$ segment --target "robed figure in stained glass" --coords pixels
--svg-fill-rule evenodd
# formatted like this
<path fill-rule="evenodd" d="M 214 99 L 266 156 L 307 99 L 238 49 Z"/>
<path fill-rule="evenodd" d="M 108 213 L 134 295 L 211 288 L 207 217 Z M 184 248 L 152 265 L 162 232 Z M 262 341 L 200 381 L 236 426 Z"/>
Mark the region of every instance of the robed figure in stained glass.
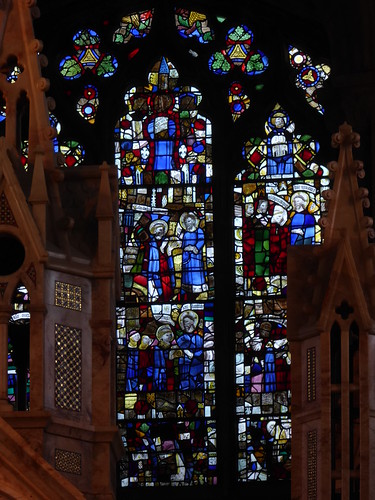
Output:
<path fill-rule="evenodd" d="M 315 218 L 306 210 L 309 203 L 309 198 L 307 194 L 303 192 L 297 192 L 292 195 L 291 201 L 295 212 L 291 219 L 291 244 L 295 245 L 314 244 L 315 228 Z"/>
<path fill-rule="evenodd" d="M 149 139 L 150 143 L 154 149 L 151 153 L 150 157 L 154 159 L 152 167 L 154 171 L 168 171 L 175 168 L 175 160 L 178 159 L 176 150 L 178 142 L 179 130 L 178 114 L 173 111 L 174 100 L 172 96 L 167 94 L 161 95 L 157 94 L 151 98 L 151 106 L 154 113 L 150 118 L 146 119 L 145 126 L 144 136 Z"/>
<path fill-rule="evenodd" d="M 289 116 L 280 109 L 278 109 L 272 113 L 267 123 L 268 127 L 267 148 L 267 173 L 270 175 L 286 175 L 291 176 L 293 173 L 294 164 L 293 155 L 293 137 L 292 133 L 294 129 L 294 123 L 291 123 Z"/>
<path fill-rule="evenodd" d="M 183 291 L 193 293 L 198 293 L 207 290 L 206 275 L 204 267 L 203 253 L 204 241 L 204 234 L 202 230 L 199 226 L 199 219 L 194 212 L 186 212 L 181 215 L 180 222 L 181 226 L 185 231 L 183 235 L 182 244 L 183 253 L 182 258 L 182 282 L 181 286 Z"/>
<path fill-rule="evenodd" d="M 139 360 L 138 343 L 140 339 L 140 334 L 136 331 L 132 331 L 129 335 L 128 349 L 127 354 L 127 360 L 126 383 L 126 391 L 134 391 L 138 390 L 138 368 Z"/>
<path fill-rule="evenodd" d="M 251 217 L 247 217 L 246 223 L 243 228 L 244 262 L 244 270 L 247 276 L 263 276 L 269 274 L 269 226 L 270 216 L 268 212 L 269 203 L 267 199 L 258 199 L 252 207 L 252 212 L 255 208 L 255 214 Z M 249 208 L 244 215 L 250 214 Z"/>
<path fill-rule="evenodd" d="M 202 336 L 196 331 L 199 320 L 198 314 L 190 310 L 186 310 L 181 313 L 179 317 L 179 323 L 183 333 L 177 340 L 177 344 L 182 350 L 184 356 L 179 358 L 178 368 L 179 372 L 179 387 L 181 390 L 196 389 L 203 389 L 203 346 L 204 342 Z"/>
<path fill-rule="evenodd" d="M 152 377 L 153 369 L 152 365 L 153 363 L 151 345 L 153 341 L 149 335 L 143 334 L 140 341 L 139 348 L 139 390 L 144 391 L 151 391 L 152 387 Z"/>
<path fill-rule="evenodd" d="M 159 326 L 156 332 L 156 336 L 158 343 L 154 348 L 154 359 L 153 382 L 153 390 L 158 391 L 162 391 L 173 390 L 174 386 L 173 363 L 169 355 L 172 342 L 174 339 L 174 334 L 169 324 Z"/>
<path fill-rule="evenodd" d="M 145 256 L 144 263 L 147 267 L 146 273 L 148 281 L 147 285 L 148 289 L 148 296 L 151 301 L 155 301 L 161 299 L 168 301 L 173 295 L 175 285 L 175 281 L 173 263 L 173 259 L 167 255 L 166 249 L 167 243 L 166 235 L 168 231 L 168 225 L 166 221 L 162 219 L 157 219 L 150 223 L 149 229 L 150 237 L 148 244 L 148 251 Z"/>

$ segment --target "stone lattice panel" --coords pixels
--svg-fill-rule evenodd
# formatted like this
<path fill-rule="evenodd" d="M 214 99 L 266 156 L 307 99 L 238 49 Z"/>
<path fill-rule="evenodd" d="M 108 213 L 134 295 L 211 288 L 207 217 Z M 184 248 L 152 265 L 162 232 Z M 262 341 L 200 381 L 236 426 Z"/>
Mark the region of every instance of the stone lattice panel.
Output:
<path fill-rule="evenodd" d="M 77 311 L 82 311 L 82 290 L 81 286 L 71 284 L 57 281 L 55 283 L 55 306 L 61 307 Z"/>
<path fill-rule="evenodd" d="M 81 475 L 81 454 L 79 453 L 66 450 L 62 449 L 55 449 L 55 469 L 62 472 L 69 473 L 77 475 Z"/>
<path fill-rule="evenodd" d="M 5 224 L 10 225 L 17 226 L 17 224 L 4 192 L 2 192 L 0 196 L 0 224 Z"/>
<path fill-rule="evenodd" d="M 31 281 L 32 281 L 35 287 L 36 284 L 36 270 L 34 264 L 32 263 L 29 267 L 27 271 L 27 274 Z"/>
<path fill-rule="evenodd" d="M 316 347 L 312 347 L 307 350 L 307 397 L 308 401 L 315 401 L 316 397 Z"/>
<path fill-rule="evenodd" d="M 312 430 L 307 433 L 307 464 L 308 486 L 308 500 L 317 500 L 317 462 L 318 458 L 317 451 L 317 430 Z"/>
<path fill-rule="evenodd" d="M 74 411 L 81 411 L 82 376 L 82 331 L 77 328 L 56 324 L 55 327 L 55 404 L 58 408 Z"/>

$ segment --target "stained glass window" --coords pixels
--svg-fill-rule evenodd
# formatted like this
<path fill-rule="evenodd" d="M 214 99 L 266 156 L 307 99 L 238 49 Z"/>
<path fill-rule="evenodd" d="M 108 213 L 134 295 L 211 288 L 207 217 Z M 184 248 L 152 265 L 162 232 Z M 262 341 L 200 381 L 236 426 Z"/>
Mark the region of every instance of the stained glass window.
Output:
<path fill-rule="evenodd" d="M 324 127 L 325 117 L 311 109 L 325 75 L 311 84 L 305 66 L 316 67 L 299 48 L 291 57 L 289 24 L 275 16 L 270 24 L 263 22 L 250 7 L 238 3 L 235 15 L 232 7 L 207 3 L 202 9 L 168 1 L 160 5 L 124 11 L 121 3 L 102 6 L 103 18 L 99 20 L 84 5 L 85 25 L 97 29 L 77 32 L 70 55 L 61 62 L 58 85 L 63 85 L 65 104 L 78 112 L 63 134 L 75 141 L 55 141 L 55 153 L 67 152 L 65 166 L 78 166 L 84 158 L 113 163 L 113 150 L 118 171 L 120 239 L 121 295 L 117 310 L 117 419 L 126 452 L 119 468 L 119 496 L 139 496 L 136 486 L 207 486 L 218 483 L 217 498 L 226 486 L 261 497 L 274 479 L 289 478 L 290 456 L 290 357 L 287 339 L 287 280 L 286 249 L 289 244 L 318 244 L 322 238 L 318 221 L 324 209 L 321 191 L 328 186 L 327 171 L 318 163 L 320 126 Z M 104 55 L 113 53 L 112 70 L 118 68 L 112 79 L 99 78 L 96 71 Z M 187 495 L 205 495 L 206 488 L 182 488 L 175 491 Z M 115 147 L 108 143 L 108 123 L 115 124 Z M 278 490 L 288 491 L 288 481 L 278 481 Z M 279 99 L 287 109 L 269 107 Z M 63 118 L 65 109 L 58 103 L 57 114 Z M 164 50 L 174 61 L 159 58 Z M 146 495 L 160 495 L 148 487 Z M 212 142 L 214 142 L 215 166 L 213 170 Z M 76 30 L 66 34 L 69 42 Z M 219 447 L 216 455 L 216 428 Z"/>
<path fill-rule="evenodd" d="M 29 295 L 27 290 L 23 285 L 19 285 L 15 291 L 12 303 L 13 309 L 8 328 L 9 335 L 8 340 L 8 400 L 16 410 L 28 410 L 30 402 L 30 381 L 29 358 L 29 322 L 30 318 L 29 307 Z"/>
<path fill-rule="evenodd" d="M 236 176 L 234 191 L 234 222 L 236 301 L 235 309 L 236 355 L 236 383 L 238 426 L 238 469 L 240 481 L 279 479 L 289 477 L 291 452 L 290 444 L 291 432 L 290 407 L 291 402 L 290 373 L 291 360 L 286 332 L 287 322 L 287 245 L 320 244 L 321 232 L 318 221 L 324 208 L 321 193 L 329 185 L 327 169 L 314 161 L 320 144 L 310 136 L 295 134 L 295 125 L 288 113 L 277 104 L 265 123 L 266 138 L 251 138 L 244 144 L 243 155 L 248 165 Z"/>
<path fill-rule="evenodd" d="M 213 302 L 214 298 L 213 273 L 214 258 L 213 245 L 213 218 L 211 140 L 211 122 L 198 111 L 202 96 L 198 89 L 187 85 L 179 85 L 177 68 L 163 57 L 150 71 L 147 86 L 130 88 L 124 97 L 129 112 L 119 120 L 115 130 L 116 160 L 119 171 L 119 202 L 121 239 L 120 252 L 124 307 L 118 307 L 118 421 L 127 453 L 121 464 L 121 486 L 192 485 L 216 483 L 216 442 Z"/>
<path fill-rule="evenodd" d="M 124 44 L 130 41 L 132 37 L 138 38 L 142 38 L 146 37 L 149 33 L 151 29 L 154 9 L 144 11 L 140 12 L 136 12 L 125 16 L 121 19 L 120 27 L 114 32 L 113 39 L 114 43 Z"/>

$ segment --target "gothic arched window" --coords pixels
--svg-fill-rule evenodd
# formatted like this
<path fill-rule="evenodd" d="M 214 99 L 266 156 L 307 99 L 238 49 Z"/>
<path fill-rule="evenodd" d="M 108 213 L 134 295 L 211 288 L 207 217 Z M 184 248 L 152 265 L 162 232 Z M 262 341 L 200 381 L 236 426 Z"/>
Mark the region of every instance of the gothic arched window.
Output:
<path fill-rule="evenodd" d="M 110 6 L 82 1 L 74 12 L 73 23 L 57 28 L 64 47 L 45 47 L 56 55 L 48 69 L 57 104 L 53 114 L 62 125 L 56 149 L 65 154 L 64 168 L 80 164 L 116 163 L 119 174 L 119 197 L 121 296 L 118 308 L 117 418 L 127 450 L 119 468 L 119 497 L 136 498 L 138 486 L 179 487 L 177 495 L 219 497 L 215 490 L 243 495 L 277 493 L 279 498 L 288 498 L 290 465 L 290 393 L 286 322 L 286 246 L 320 242 L 318 221 L 327 171 L 321 166 L 327 153 L 327 132 L 332 115 L 327 104 L 329 67 L 323 63 L 327 43 L 317 17 L 307 7 L 304 16 L 314 23 L 314 37 L 307 41 L 304 27 L 296 13 L 267 2 L 264 9 L 239 5 L 234 8 L 226 2 L 196 2 L 188 7 L 167 0 L 160 3 L 112 2 Z M 145 488 L 141 495 L 155 496 L 155 488 Z"/>

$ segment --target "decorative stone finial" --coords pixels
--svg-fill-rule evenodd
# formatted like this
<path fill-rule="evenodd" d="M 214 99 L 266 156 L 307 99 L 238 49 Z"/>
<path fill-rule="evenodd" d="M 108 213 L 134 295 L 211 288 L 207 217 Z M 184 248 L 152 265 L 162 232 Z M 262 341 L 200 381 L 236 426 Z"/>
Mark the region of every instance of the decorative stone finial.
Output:
<path fill-rule="evenodd" d="M 352 127 L 345 121 L 339 128 L 339 132 L 332 134 L 332 146 L 336 148 L 345 145 L 351 145 L 356 148 L 359 148 L 360 144 L 360 137 L 358 133 L 353 132 Z"/>

